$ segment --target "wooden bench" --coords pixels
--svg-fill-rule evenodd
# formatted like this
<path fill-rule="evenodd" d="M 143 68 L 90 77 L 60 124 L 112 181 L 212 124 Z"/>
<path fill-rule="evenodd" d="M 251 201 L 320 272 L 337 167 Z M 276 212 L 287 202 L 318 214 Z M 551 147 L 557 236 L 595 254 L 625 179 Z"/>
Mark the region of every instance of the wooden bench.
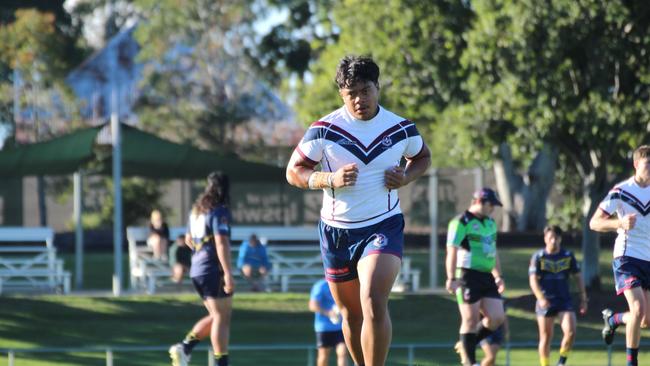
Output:
<path fill-rule="evenodd" d="M 70 272 L 64 270 L 63 260 L 56 257 L 56 249 L 53 244 L 54 233 L 51 228 L 41 227 L 30 228 L 26 227 L 1 227 L 0 232 L 0 242 L 11 243 L 11 245 L 0 245 L 0 293 L 6 291 L 45 290 L 52 290 L 58 292 L 69 293 L 71 277 Z"/>

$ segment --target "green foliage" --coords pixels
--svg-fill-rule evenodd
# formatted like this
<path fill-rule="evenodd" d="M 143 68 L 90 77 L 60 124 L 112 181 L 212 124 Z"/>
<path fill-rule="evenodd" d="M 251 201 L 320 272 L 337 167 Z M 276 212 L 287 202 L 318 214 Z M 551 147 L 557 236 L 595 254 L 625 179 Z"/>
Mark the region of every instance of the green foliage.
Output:
<path fill-rule="evenodd" d="M 257 80 L 245 61 L 244 43 L 251 38 L 254 16 L 250 0 L 228 1 L 195 0 L 191 1 L 167 0 L 163 1 L 141 0 L 135 2 L 147 20 L 139 25 L 136 31 L 136 38 L 142 47 L 139 56 L 141 61 L 145 61 L 142 85 L 142 97 L 135 106 L 144 126 L 161 131 L 173 131 L 169 137 L 176 141 L 192 141 L 206 148 L 220 147 L 228 149 L 233 147 L 233 127 L 255 115 Z"/>
<path fill-rule="evenodd" d="M 66 68 L 63 51 L 64 47 L 63 39 L 56 31 L 55 23 L 56 19 L 52 13 L 42 13 L 36 10 L 16 10 L 16 21 L 0 26 L 0 61 L 8 65 L 13 69 L 26 70 L 37 73 L 48 81 L 61 77 Z"/>
<path fill-rule="evenodd" d="M 123 214 L 123 225 L 126 226 L 146 223 L 152 210 L 158 209 L 165 215 L 170 209 L 161 205 L 161 201 L 165 185 L 159 181 L 150 180 L 141 178 L 123 178 L 122 182 Z M 98 180 L 92 180 L 85 185 L 84 191 L 93 195 L 85 194 L 85 204 L 86 210 L 82 218 L 84 227 L 89 228 L 103 228 L 112 226 L 114 205 L 113 192 L 113 183 L 111 178 L 102 178 Z"/>
<path fill-rule="evenodd" d="M 488 156 L 492 147 L 506 139 L 521 158 L 529 157 L 544 140 L 558 146 L 565 156 L 563 169 L 570 169 L 583 177 L 604 166 L 614 173 L 621 172 L 630 150 L 647 138 L 646 126 L 650 116 L 650 110 L 644 101 L 649 97 L 650 86 L 647 82 L 650 63 L 646 56 L 650 50 L 650 39 L 647 35 L 650 25 L 650 18 L 638 14 L 650 14 L 650 5 L 643 2 L 558 1 L 543 3 L 532 1 L 485 1 L 472 2 L 477 16 L 472 28 L 466 35 L 468 45 L 461 61 L 470 73 L 465 88 L 470 96 L 470 102 L 447 114 L 448 121 L 468 134 L 467 140 L 478 141 L 484 157 Z"/>
<path fill-rule="evenodd" d="M 449 144 L 444 142 L 440 130 L 445 129 L 438 122 L 440 114 L 454 100 L 465 100 L 465 93 L 461 88 L 461 82 L 464 78 L 464 71 L 458 67 L 464 44 L 463 33 L 471 23 L 473 15 L 470 9 L 461 2 L 440 0 L 423 2 L 400 0 L 388 1 L 379 6 L 375 3 L 358 0 L 349 0 L 337 5 L 333 11 L 335 24 L 340 31 L 338 42 L 326 49 L 311 68 L 313 79 L 301 89 L 301 101 L 297 106 L 300 119 L 304 122 L 309 122 L 342 105 L 333 81 L 336 66 L 341 58 L 347 54 L 369 54 L 377 61 L 381 69 L 380 83 L 382 90 L 381 102 L 385 107 L 418 123 L 418 127 L 428 138 L 434 154 L 434 164 L 445 166 L 451 163 L 448 158 Z"/>
<path fill-rule="evenodd" d="M 308 69 L 311 61 L 319 56 L 324 48 L 336 42 L 338 38 L 338 31 L 333 22 L 333 9 L 336 2 L 332 0 L 262 0 L 259 5 L 261 9 L 280 12 L 284 10 L 288 14 L 286 20 L 274 26 L 265 34 L 256 39 L 253 46 L 248 46 L 246 51 L 252 62 L 257 68 L 261 77 L 274 85 L 281 85 L 284 80 L 296 75 L 302 81 Z M 267 13 L 262 11 L 259 18 L 263 21 Z"/>

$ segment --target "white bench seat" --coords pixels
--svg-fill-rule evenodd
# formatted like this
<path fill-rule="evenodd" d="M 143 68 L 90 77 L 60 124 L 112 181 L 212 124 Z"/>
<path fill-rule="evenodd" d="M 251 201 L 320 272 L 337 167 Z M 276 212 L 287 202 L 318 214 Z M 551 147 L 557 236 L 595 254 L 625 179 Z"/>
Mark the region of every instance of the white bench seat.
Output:
<path fill-rule="evenodd" d="M 0 227 L 0 242 L 13 243 L 9 245 L 0 245 L 0 293 L 6 290 L 16 291 L 35 290 L 53 290 L 57 292 L 70 293 L 70 272 L 64 270 L 63 260 L 56 257 L 56 249 L 53 244 L 54 233 L 51 228 L 42 227 L 38 228 L 24 227 Z M 15 243 L 26 243 L 23 245 L 15 245 Z"/>

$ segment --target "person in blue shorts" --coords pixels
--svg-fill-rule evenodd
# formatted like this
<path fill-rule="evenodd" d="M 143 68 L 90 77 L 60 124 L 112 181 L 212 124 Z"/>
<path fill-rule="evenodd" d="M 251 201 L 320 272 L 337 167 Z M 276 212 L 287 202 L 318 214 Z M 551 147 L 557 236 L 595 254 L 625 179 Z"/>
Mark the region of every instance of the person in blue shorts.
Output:
<path fill-rule="evenodd" d="M 612 264 L 617 295 L 623 295 L 627 301 L 629 312 L 614 313 L 611 309 L 603 309 L 604 327 L 602 331 L 603 338 L 606 344 L 611 344 L 617 327 L 624 324 L 626 329 L 626 348 L 627 366 L 637 366 L 641 329 L 650 326 L 650 214 L 650 145 L 641 145 L 633 152 L 634 175 L 626 180 L 615 185 L 600 204 L 590 221 L 590 229 L 600 232 L 617 232 L 614 247 Z"/>
<path fill-rule="evenodd" d="M 271 267 L 267 252 L 266 247 L 262 245 L 255 234 L 252 234 L 247 241 L 242 242 L 239 251 L 237 263 L 237 267 L 241 272 L 245 279 L 249 282 L 252 291 L 266 291 L 267 289 L 266 278 Z"/>
<path fill-rule="evenodd" d="M 557 366 L 565 366 L 575 339 L 576 327 L 576 316 L 570 292 L 569 278 L 574 277 L 580 293 L 580 313 L 584 315 L 587 310 L 587 296 L 583 280 L 580 274 L 580 268 L 572 252 L 561 248 L 562 230 L 557 226 L 547 226 L 544 230 L 544 236 L 545 248 L 534 253 L 531 259 L 529 269 L 529 280 L 530 286 L 537 300 L 535 308 L 540 337 L 538 348 L 541 366 L 550 366 L 550 346 L 553 334 L 554 321 L 559 318 L 563 336 L 560 351 L 560 355 Z"/>
<path fill-rule="evenodd" d="M 339 63 L 335 78 L 343 106 L 314 122 L 308 129 L 292 155 L 286 169 L 287 180 L 290 184 L 303 189 L 323 190 L 323 199 L 319 227 L 321 251 L 325 269 L 325 275 L 343 318 L 343 331 L 347 347 L 356 365 L 384 366 L 392 338 L 392 326 L 388 310 L 388 297 L 400 269 L 404 242 L 403 233 L 405 223 L 399 204 L 398 190 L 421 176 L 430 166 L 430 152 L 413 122 L 383 108 L 379 103 L 379 67 L 370 57 L 346 56 Z M 401 165 L 403 157 L 407 163 Z"/>
<path fill-rule="evenodd" d="M 495 366 L 497 354 L 509 333 L 507 315 L 502 324 L 493 332 L 480 341 L 479 344 L 484 353 L 484 357 L 481 361 L 481 366 Z M 455 345 L 455 351 L 460 355 L 462 364 L 469 363 L 463 351 L 463 345 L 461 341 L 458 341 Z M 504 301 L 504 314 L 506 307 Z"/>
<path fill-rule="evenodd" d="M 337 366 L 346 366 L 347 353 L 342 330 L 340 313 L 333 298 L 326 280 L 322 279 L 317 282 L 312 286 L 309 303 L 309 310 L 315 313 L 314 324 L 314 329 L 316 333 L 316 340 L 318 352 L 317 361 L 317 366 L 328 366 L 330 351 L 335 348 L 337 359 Z"/>
<path fill-rule="evenodd" d="M 192 247 L 192 261 L 190 269 L 190 274 L 193 284 L 210 316 L 210 337 L 217 366 L 229 366 L 228 349 L 232 303 L 232 297 L 235 287 L 232 271 L 230 250 L 231 216 L 229 208 L 229 181 L 227 176 L 219 172 L 213 172 L 208 177 L 208 182 L 204 192 L 197 200 L 190 215 L 186 243 Z M 182 342 L 172 346 L 169 351 L 173 366 L 187 366 L 192 350 L 200 340 L 200 335 L 195 332 L 209 321 L 204 318 L 195 325 Z"/>

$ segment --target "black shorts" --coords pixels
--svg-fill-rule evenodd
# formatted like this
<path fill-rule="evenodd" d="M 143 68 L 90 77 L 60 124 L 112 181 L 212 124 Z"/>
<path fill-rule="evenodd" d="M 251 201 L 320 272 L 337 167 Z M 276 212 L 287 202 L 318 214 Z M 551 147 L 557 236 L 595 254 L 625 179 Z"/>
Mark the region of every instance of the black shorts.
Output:
<path fill-rule="evenodd" d="M 460 278 L 461 282 L 461 286 L 456 290 L 457 300 L 459 304 L 466 303 L 472 304 L 484 298 L 490 298 L 501 299 L 494 277 L 491 272 L 483 272 L 469 269 L 461 268 L 461 274 Z"/>
<path fill-rule="evenodd" d="M 204 276 L 192 277 L 192 282 L 195 288 L 199 295 L 202 299 L 213 298 L 224 298 L 232 296 L 232 294 L 229 294 L 224 291 L 224 280 L 223 273 L 219 273 L 218 275 L 213 274 Z"/>
<path fill-rule="evenodd" d="M 318 348 L 330 348 L 335 347 L 339 344 L 344 342 L 344 337 L 342 331 L 338 331 L 316 332 L 316 342 Z"/>
<path fill-rule="evenodd" d="M 553 317 L 557 316 L 560 312 L 575 312 L 571 299 L 558 299 L 550 302 L 549 307 L 547 308 L 541 308 L 538 301 L 536 303 L 535 310 L 537 317 Z"/>

